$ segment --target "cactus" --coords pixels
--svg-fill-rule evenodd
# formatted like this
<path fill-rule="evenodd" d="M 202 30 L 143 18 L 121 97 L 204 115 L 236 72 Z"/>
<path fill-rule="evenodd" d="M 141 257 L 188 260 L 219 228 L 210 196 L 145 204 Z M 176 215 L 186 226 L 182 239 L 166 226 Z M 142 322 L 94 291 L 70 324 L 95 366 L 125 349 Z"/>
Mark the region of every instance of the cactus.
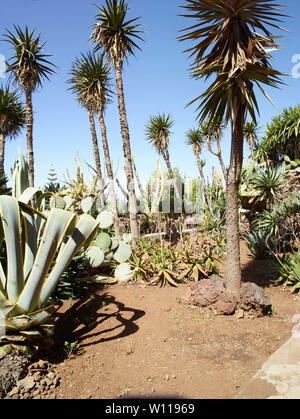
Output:
<path fill-rule="evenodd" d="M 85 254 L 87 263 L 90 267 L 95 268 L 101 266 L 104 261 L 105 257 L 104 252 L 98 247 L 94 245 L 91 245 L 87 250 Z"/>
<path fill-rule="evenodd" d="M 81 206 L 82 210 L 84 213 L 88 213 L 92 214 L 95 212 L 96 206 L 96 198 L 89 196 L 81 200 Z"/>
<path fill-rule="evenodd" d="M 58 196 L 52 196 L 49 203 L 50 208 L 66 209 L 66 202 L 62 197 Z"/>
<path fill-rule="evenodd" d="M 100 221 L 100 228 L 102 229 L 106 229 L 112 226 L 113 224 L 113 214 L 111 211 L 105 210 L 98 215 L 97 220 L 99 223 Z"/>
<path fill-rule="evenodd" d="M 130 257 L 132 254 L 131 246 L 127 243 L 123 241 L 120 241 L 119 245 L 115 253 L 114 254 L 114 259 L 119 263 L 123 263 L 127 261 Z"/>
<path fill-rule="evenodd" d="M 135 272 L 132 270 L 131 266 L 127 263 L 122 263 L 116 268 L 115 273 L 115 278 L 116 278 L 121 282 L 127 281 L 133 278 Z"/>
<path fill-rule="evenodd" d="M 112 241 L 110 237 L 107 233 L 102 232 L 100 233 L 99 233 L 95 241 L 95 245 L 100 248 L 103 252 L 107 252 L 110 248 L 112 243 Z"/>

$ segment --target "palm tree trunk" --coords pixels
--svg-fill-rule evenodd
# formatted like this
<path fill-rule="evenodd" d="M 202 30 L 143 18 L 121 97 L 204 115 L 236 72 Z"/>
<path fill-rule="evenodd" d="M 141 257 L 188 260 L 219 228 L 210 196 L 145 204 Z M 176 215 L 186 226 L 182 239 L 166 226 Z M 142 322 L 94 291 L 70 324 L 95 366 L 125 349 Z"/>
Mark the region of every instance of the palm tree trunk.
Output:
<path fill-rule="evenodd" d="M 98 184 L 99 184 L 100 192 L 100 202 L 102 211 L 105 207 L 104 185 L 101 169 L 100 156 L 98 144 L 97 134 L 96 131 L 94 118 L 93 113 L 91 110 L 88 111 L 89 115 L 90 129 L 92 137 L 94 156 L 96 168 Z"/>
<path fill-rule="evenodd" d="M 175 176 L 171 167 L 168 149 L 165 149 L 163 153 L 163 157 L 164 159 L 168 170 L 169 176 L 172 182 L 174 190 L 174 192 L 179 203 L 180 201 L 181 203 L 181 197 L 179 192 L 178 187 Z"/>
<path fill-rule="evenodd" d="M 228 171 L 226 186 L 226 228 L 227 252 L 226 292 L 227 296 L 237 301 L 239 300 L 240 296 L 241 277 L 240 254 L 239 220 L 238 197 L 238 191 L 243 158 L 243 121 L 242 112 L 239 111 L 234 124 L 232 124 L 232 131 L 231 150 L 230 165 Z"/>
<path fill-rule="evenodd" d="M 125 161 L 125 169 L 127 180 L 127 187 L 129 198 L 129 209 L 130 223 L 131 233 L 134 239 L 139 236 L 139 232 L 137 218 L 137 205 L 134 181 L 134 177 L 131 158 L 132 154 L 131 151 L 129 131 L 126 111 L 124 94 L 122 74 L 122 67 L 120 62 L 117 62 L 115 68 L 116 86 L 117 90 L 118 102 L 119 116 L 120 118 L 121 132 L 123 144 L 123 149 Z"/>
<path fill-rule="evenodd" d="M 0 177 L 5 176 L 4 164 L 5 146 L 5 137 L 1 132 L 0 135 Z"/>
<path fill-rule="evenodd" d="M 25 91 L 26 118 L 26 124 L 27 130 L 26 134 L 27 148 L 28 159 L 29 171 L 29 185 L 30 187 L 34 187 L 34 162 L 33 139 L 33 117 L 32 96 L 32 92 L 30 88 L 26 88 Z"/>
<path fill-rule="evenodd" d="M 102 109 L 99 112 L 99 120 L 101 132 L 105 161 L 107 173 L 109 184 L 110 197 L 112 206 L 112 210 L 114 215 L 114 221 L 115 235 L 119 240 L 121 237 L 120 230 L 120 226 L 118 214 L 117 201 L 114 185 L 113 173 L 110 156 L 109 148 L 107 138 L 106 126 L 105 123 Z"/>
<path fill-rule="evenodd" d="M 212 149 L 211 142 L 208 142 L 207 146 L 208 146 L 209 151 L 218 158 L 220 164 L 224 179 L 225 183 L 227 182 L 228 171 L 227 170 L 224 163 L 222 156 L 220 144 L 219 140 L 216 139 L 216 140 L 218 151 L 216 152 Z"/>
<path fill-rule="evenodd" d="M 200 159 L 199 154 L 200 153 L 196 153 L 196 157 L 200 175 L 203 186 L 205 200 L 206 202 L 210 213 L 212 214 L 212 208 L 211 201 L 209 195 L 207 186 Z"/>

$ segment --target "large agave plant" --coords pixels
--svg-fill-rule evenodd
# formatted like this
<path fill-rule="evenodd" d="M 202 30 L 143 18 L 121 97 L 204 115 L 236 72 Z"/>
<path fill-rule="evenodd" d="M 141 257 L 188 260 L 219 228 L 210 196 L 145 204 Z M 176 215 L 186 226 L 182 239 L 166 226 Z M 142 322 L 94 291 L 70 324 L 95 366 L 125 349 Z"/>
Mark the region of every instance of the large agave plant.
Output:
<path fill-rule="evenodd" d="M 7 334 L 37 335 L 52 331 L 53 326 L 47 322 L 53 312 L 49 300 L 60 279 L 62 274 L 75 254 L 82 246 L 87 247 L 97 232 L 99 224 L 91 215 L 85 214 L 79 216 L 69 211 L 53 208 L 47 216 L 13 197 L 7 196 L 0 196 L 0 244 L 5 250 L 5 256 L 0 264 L 0 329 Z"/>

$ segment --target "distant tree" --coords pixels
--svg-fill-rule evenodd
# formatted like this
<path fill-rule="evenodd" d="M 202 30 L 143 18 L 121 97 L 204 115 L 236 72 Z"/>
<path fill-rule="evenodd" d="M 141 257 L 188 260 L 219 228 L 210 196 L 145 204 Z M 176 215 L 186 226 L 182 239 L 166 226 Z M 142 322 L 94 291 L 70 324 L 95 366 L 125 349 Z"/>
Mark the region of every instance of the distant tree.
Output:
<path fill-rule="evenodd" d="M 174 124 L 174 120 L 172 118 L 170 114 L 158 114 L 150 117 L 150 119 L 145 128 L 146 138 L 154 147 L 158 154 L 162 156 L 166 164 L 168 171 L 168 173 L 173 185 L 175 195 L 178 201 L 180 202 L 182 198 L 179 192 L 177 183 L 176 178 L 173 171 L 170 163 L 169 148 L 169 142 L 171 134 L 171 129 Z"/>
<path fill-rule="evenodd" d="M 5 174 L 4 166 L 5 156 L 5 144 L 6 138 L 12 138 L 16 136 L 20 133 L 22 129 L 25 125 L 25 110 L 22 103 L 20 102 L 20 98 L 16 90 L 11 91 L 9 87 L 0 86 L 0 175 L 2 178 Z"/>
<path fill-rule="evenodd" d="M 142 31 L 139 29 L 141 25 L 135 22 L 140 18 L 127 19 L 128 5 L 124 0 L 106 0 L 104 6 L 98 6 L 99 13 L 95 17 L 96 22 L 91 38 L 96 45 L 95 50 L 103 49 L 111 65 L 115 69 L 115 74 L 121 130 L 125 163 L 125 168 L 129 201 L 130 228 L 133 238 L 138 238 L 139 232 L 137 218 L 137 203 L 134 180 L 134 173 L 132 163 L 132 156 L 128 123 L 125 102 L 122 73 L 124 61 L 130 55 L 134 55 L 134 48 L 140 49 L 138 45 L 133 41 L 136 39 L 142 39 L 139 35 Z"/>
<path fill-rule="evenodd" d="M 98 114 L 99 120 L 106 167 L 109 184 L 110 197 L 114 216 L 114 224 L 116 237 L 120 238 L 120 226 L 118 214 L 117 201 L 114 184 L 114 179 L 107 136 L 106 126 L 104 116 L 105 109 L 110 100 L 111 95 L 109 74 L 111 69 L 105 60 L 103 54 L 94 55 L 90 53 L 86 55 L 82 54 L 81 58 L 76 60 L 71 71 L 72 76 L 68 81 L 71 85 L 70 90 L 76 94 L 78 102 L 87 109 L 89 116 L 93 143 L 97 174 L 98 179 L 102 193 L 102 205 L 104 205 L 104 185 L 101 171 L 100 160 L 100 156 L 94 120 L 94 114 Z"/>
<path fill-rule="evenodd" d="M 192 148 L 196 158 L 200 176 L 203 187 L 205 199 L 207 205 L 210 212 L 212 212 L 211 203 L 205 178 L 203 170 L 205 163 L 204 161 L 200 159 L 200 155 L 202 150 L 202 146 L 203 146 L 206 140 L 206 136 L 205 136 L 200 128 L 194 128 L 189 130 L 186 134 L 186 144 L 192 146 Z"/>
<path fill-rule="evenodd" d="M 244 126 L 244 137 L 246 140 L 249 146 L 251 154 L 252 159 L 254 160 L 255 158 L 255 150 L 257 146 L 258 138 L 258 126 L 257 122 L 252 121 L 250 122 L 246 122 Z"/>
<path fill-rule="evenodd" d="M 49 80 L 49 77 L 54 74 L 53 65 L 47 58 L 51 56 L 42 52 L 46 43 L 40 45 L 40 35 L 35 36 L 35 29 L 31 33 L 26 25 L 24 31 L 18 26 L 14 26 L 15 34 L 8 30 L 4 36 L 6 41 L 12 46 L 13 51 L 13 55 L 7 63 L 8 69 L 12 77 L 20 86 L 25 93 L 26 116 L 27 136 L 27 147 L 29 167 L 29 183 L 32 188 L 34 185 L 34 161 L 33 138 L 33 116 L 32 95 L 37 87 L 41 87 L 44 79 Z"/>

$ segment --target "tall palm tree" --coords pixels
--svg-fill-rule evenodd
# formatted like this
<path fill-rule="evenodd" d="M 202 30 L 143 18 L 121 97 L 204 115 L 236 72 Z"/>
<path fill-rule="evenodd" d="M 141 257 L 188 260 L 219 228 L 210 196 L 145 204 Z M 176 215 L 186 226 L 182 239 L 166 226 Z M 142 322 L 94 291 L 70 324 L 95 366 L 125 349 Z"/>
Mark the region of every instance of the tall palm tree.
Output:
<path fill-rule="evenodd" d="M 196 158 L 199 171 L 203 187 L 205 199 L 207 205 L 210 212 L 212 212 L 211 202 L 203 170 L 204 162 L 200 159 L 200 155 L 202 150 L 202 146 L 205 144 L 206 138 L 203 134 L 202 130 L 199 128 L 194 128 L 189 130 L 186 134 L 186 144 L 192 146 L 192 148 Z"/>
<path fill-rule="evenodd" d="M 187 18 L 196 20 L 195 24 L 185 29 L 186 33 L 179 37 L 180 41 L 187 40 L 196 42 L 187 50 L 193 59 L 192 70 L 192 75 L 197 78 L 214 76 L 214 81 L 205 92 L 191 102 L 201 101 L 197 109 L 199 121 L 203 122 L 206 118 L 210 120 L 230 122 L 232 127 L 230 163 L 227 176 L 226 189 L 226 222 L 227 244 L 227 297 L 234 301 L 238 301 L 240 297 L 241 271 L 240 262 L 238 190 L 243 159 L 243 129 L 248 113 L 252 120 L 256 122 L 256 114 L 259 110 L 254 90 L 254 84 L 268 97 L 264 91 L 262 85 L 274 87 L 281 83 L 280 77 L 281 73 L 271 67 L 269 49 L 277 49 L 278 45 L 275 41 L 268 27 L 279 29 L 278 23 L 283 15 L 280 6 L 275 4 L 270 0 L 186 0 L 185 8 Z"/>
<path fill-rule="evenodd" d="M 69 89 L 77 96 L 77 100 L 87 111 L 89 119 L 91 136 L 93 145 L 93 151 L 96 169 L 98 185 L 100 190 L 100 199 L 102 210 L 105 206 L 104 183 L 101 168 L 101 161 L 95 124 L 94 115 L 97 109 L 97 98 L 99 95 L 99 90 L 97 81 L 95 78 L 95 71 L 92 65 L 96 62 L 96 58 L 92 56 L 89 52 L 87 55 L 81 54 L 81 58 L 76 58 L 71 70 L 70 73 L 72 77 L 67 82 L 72 85 Z"/>
<path fill-rule="evenodd" d="M 142 31 L 139 29 L 141 25 L 136 23 L 138 17 L 127 21 L 128 4 L 123 0 L 106 0 L 104 6 L 97 6 L 99 11 L 95 17 L 96 23 L 91 38 L 95 45 L 95 50 L 103 49 L 111 65 L 115 71 L 116 86 L 118 99 L 118 105 L 125 163 L 125 169 L 127 181 L 127 187 L 129 199 L 129 209 L 131 233 L 134 238 L 138 237 L 139 233 L 137 218 L 137 204 L 134 180 L 134 175 L 131 156 L 132 156 L 128 123 L 125 102 L 122 72 L 124 62 L 130 55 L 134 55 L 134 48 L 140 49 L 138 45 L 134 42 L 134 39 L 142 39 L 139 35 Z"/>
<path fill-rule="evenodd" d="M 106 126 L 104 118 L 104 112 L 107 104 L 109 103 L 111 95 L 109 74 L 110 70 L 109 64 L 105 62 L 103 54 L 94 55 L 89 52 L 86 55 L 82 54 L 80 59 L 76 60 L 70 73 L 72 76 L 68 81 L 71 85 L 70 90 L 75 93 L 79 102 L 87 111 L 89 115 L 90 125 L 93 143 L 97 174 L 104 206 L 104 187 L 100 162 L 100 156 L 94 120 L 95 112 L 99 118 L 105 162 L 109 183 L 111 203 L 114 216 L 115 237 L 120 238 L 120 229 L 117 205 L 117 200 L 114 185 L 113 173 L 107 136 Z"/>
<path fill-rule="evenodd" d="M 179 192 L 177 183 L 176 178 L 172 169 L 170 162 L 169 151 L 168 147 L 171 133 L 171 129 L 174 124 L 174 120 L 172 118 L 170 114 L 158 114 L 150 117 L 149 121 L 145 127 L 146 138 L 154 147 L 158 154 L 162 156 L 166 164 L 168 171 L 169 176 L 172 182 L 175 194 L 178 202 L 181 202 L 181 197 Z"/>
<path fill-rule="evenodd" d="M 2 85 L 0 88 L 0 177 L 5 175 L 4 165 L 5 155 L 5 141 L 7 137 L 13 138 L 19 134 L 25 125 L 25 110 L 23 105 L 20 101 L 20 98 L 16 90 L 11 91 L 8 85 L 5 89 Z"/>
<path fill-rule="evenodd" d="M 30 186 L 34 187 L 34 162 L 33 139 L 33 116 L 32 95 L 36 88 L 42 86 L 44 79 L 49 80 L 49 77 L 55 73 L 52 67 L 56 67 L 47 59 L 52 55 L 42 53 L 46 43 L 40 44 L 40 34 L 36 36 L 34 30 L 30 32 L 26 25 L 24 31 L 18 26 L 14 26 L 15 34 L 8 30 L 5 35 L 5 40 L 10 44 L 14 53 L 7 64 L 8 70 L 13 78 L 21 87 L 25 94 L 26 116 L 27 135 L 26 133 L 29 170 L 29 182 Z"/>
<path fill-rule="evenodd" d="M 252 121 L 250 122 L 246 122 L 244 126 L 244 137 L 246 140 L 249 146 L 251 154 L 252 159 L 254 160 L 255 158 L 255 150 L 257 142 L 258 136 L 258 126 L 257 122 Z"/>

